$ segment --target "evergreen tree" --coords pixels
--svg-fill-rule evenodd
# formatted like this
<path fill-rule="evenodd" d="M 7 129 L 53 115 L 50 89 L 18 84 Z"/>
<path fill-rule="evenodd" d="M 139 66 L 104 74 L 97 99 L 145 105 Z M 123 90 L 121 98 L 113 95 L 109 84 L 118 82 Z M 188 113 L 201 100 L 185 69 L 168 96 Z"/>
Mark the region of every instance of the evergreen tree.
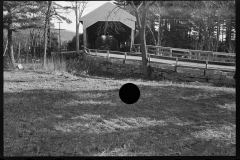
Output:
<path fill-rule="evenodd" d="M 41 8 L 39 4 L 35 1 L 4 1 L 3 4 L 3 28 L 8 30 L 8 52 L 11 59 L 12 66 L 14 69 L 15 65 L 16 67 L 15 62 L 13 50 L 13 32 L 15 32 L 20 29 L 33 28 L 38 28 L 42 27 L 38 24 L 41 24 L 42 20 L 42 16 L 37 16 L 33 17 L 31 14 L 32 12 L 39 13 Z"/>

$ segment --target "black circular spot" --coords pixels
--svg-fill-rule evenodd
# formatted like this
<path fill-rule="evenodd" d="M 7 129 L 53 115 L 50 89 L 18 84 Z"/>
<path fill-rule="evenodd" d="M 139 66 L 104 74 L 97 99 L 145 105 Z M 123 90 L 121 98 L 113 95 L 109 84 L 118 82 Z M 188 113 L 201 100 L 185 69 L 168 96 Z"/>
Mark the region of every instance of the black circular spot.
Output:
<path fill-rule="evenodd" d="M 135 84 L 131 83 L 127 83 L 125 84 L 120 88 L 119 92 L 119 96 L 122 101 L 127 104 L 132 104 L 138 101 L 138 100 L 140 96 L 140 91 L 139 89 Z"/>

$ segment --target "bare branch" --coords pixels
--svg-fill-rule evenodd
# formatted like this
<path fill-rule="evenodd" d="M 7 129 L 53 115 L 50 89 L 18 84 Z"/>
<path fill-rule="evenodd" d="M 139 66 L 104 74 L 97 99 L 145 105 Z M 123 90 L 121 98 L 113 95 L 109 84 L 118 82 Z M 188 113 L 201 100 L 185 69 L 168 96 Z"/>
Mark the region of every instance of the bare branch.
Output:
<path fill-rule="evenodd" d="M 140 7 L 141 7 L 143 3 L 142 1 L 141 3 L 137 8 L 138 11 Z M 132 2 L 133 2 L 133 1 L 132 0 Z"/>
<path fill-rule="evenodd" d="M 148 8 L 156 2 L 157 1 L 153 1 L 150 3 L 146 3 L 148 4 L 147 8 Z"/>
<path fill-rule="evenodd" d="M 135 11 L 139 11 L 138 10 L 134 3 L 133 2 L 132 0 L 131 3 L 132 4 L 130 4 L 133 9 L 135 9 Z"/>
<path fill-rule="evenodd" d="M 153 32 L 150 26 L 148 24 L 147 26 L 153 37 L 155 45 L 156 45 L 156 40 Z"/>

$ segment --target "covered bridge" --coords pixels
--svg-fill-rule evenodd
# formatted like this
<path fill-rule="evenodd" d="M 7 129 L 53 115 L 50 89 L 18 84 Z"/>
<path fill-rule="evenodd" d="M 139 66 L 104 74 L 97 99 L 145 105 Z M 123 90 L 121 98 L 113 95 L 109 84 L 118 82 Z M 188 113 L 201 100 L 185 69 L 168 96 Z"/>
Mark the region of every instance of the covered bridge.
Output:
<path fill-rule="evenodd" d="M 113 24 L 117 24 L 117 26 L 121 26 L 122 29 L 116 31 L 117 27 L 115 26 L 110 29 L 108 33 L 108 35 L 112 35 L 118 42 L 118 46 L 120 49 L 120 45 L 123 44 L 129 48 L 132 48 L 132 44 L 134 40 L 134 35 L 136 18 L 132 15 L 126 11 L 118 7 L 112 3 L 108 2 L 97 8 L 91 12 L 80 18 L 80 22 L 82 23 L 83 27 L 83 36 L 84 46 L 85 46 L 92 49 L 96 49 L 95 47 L 95 43 L 98 37 L 99 37 L 104 34 L 103 30 L 99 31 L 99 27 L 104 25 L 106 21 Z"/>

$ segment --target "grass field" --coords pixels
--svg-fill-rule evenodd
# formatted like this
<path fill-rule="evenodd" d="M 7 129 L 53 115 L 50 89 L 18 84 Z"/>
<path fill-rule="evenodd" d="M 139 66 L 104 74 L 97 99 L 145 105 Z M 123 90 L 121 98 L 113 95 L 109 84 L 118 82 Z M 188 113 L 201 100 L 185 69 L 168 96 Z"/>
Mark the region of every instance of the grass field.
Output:
<path fill-rule="evenodd" d="M 48 73 L 32 71 L 4 71 L 4 155 L 7 156 L 149 156 L 171 156 L 169 155 L 198 156 L 221 155 L 225 156 L 236 155 L 236 102 L 235 88 L 215 87 L 206 85 L 190 83 L 186 84 L 182 83 L 173 83 L 165 81 L 160 82 L 150 81 L 144 81 L 140 79 L 121 79 L 121 80 L 110 78 L 81 76 L 77 77 L 67 73 Z M 119 98 L 118 92 L 121 86 L 129 82 L 136 84 L 139 88 L 141 92 L 140 99 L 135 104 L 129 105 L 123 103 Z"/>

